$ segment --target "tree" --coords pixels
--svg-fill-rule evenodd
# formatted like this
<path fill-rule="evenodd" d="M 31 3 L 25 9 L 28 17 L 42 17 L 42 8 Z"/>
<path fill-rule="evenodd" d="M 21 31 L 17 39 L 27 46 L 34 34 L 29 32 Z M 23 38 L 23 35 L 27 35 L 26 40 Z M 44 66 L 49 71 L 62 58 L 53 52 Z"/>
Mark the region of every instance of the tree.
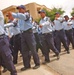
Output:
<path fill-rule="evenodd" d="M 4 21 L 5 25 L 7 23 L 7 19 L 5 17 Z"/>
<path fill-rule="evenodd" d="M 71 16 L 73 16 L 74 14 L 74 8 L 72 8 Z"/>

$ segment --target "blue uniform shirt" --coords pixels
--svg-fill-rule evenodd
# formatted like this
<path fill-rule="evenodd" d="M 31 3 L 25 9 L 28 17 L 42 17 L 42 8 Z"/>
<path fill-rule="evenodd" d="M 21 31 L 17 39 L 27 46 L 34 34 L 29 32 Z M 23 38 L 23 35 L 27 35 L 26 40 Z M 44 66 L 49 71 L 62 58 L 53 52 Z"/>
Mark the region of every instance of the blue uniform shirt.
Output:
<path fill-rule="evenodd" d="M 32 31 L 33 29 L 33 33 L 38 33 L 38 27 L 37 23 L 33 21 L 32 24 L 33 26 Z"/>
<path fill-rule="evenodd" d="M 52 28 L 51 23 L 49 18 L 45 16 L 44 18 L 40 20 L 40 25 L 42 25 L 42 34 L 47 33 L 48 33 L 52 32 Z"/>
<path fill-rule="evenodd" d="M 5 34 L 4 27 L 4 17 L 2 12 L 0 10 L 0 35 Z"/>
<path fill-rule="evenodd" d="M 72 29 L 72 22 L 68 20 L 69 21 L 65 21 L 62 23 L 64 30 L 68 30 Z"/>
<path fill-rule="evenodd" d="M 72 28 L 74 28 L 74 20 L 72 20 Z"/>
<path fill-rule="evenodd" d="M 4 23 L 4 17 L 2 11 L 0 11 L 0 25 L 2 25 L 3 27 Z"/>
<path fill-rule="evenodd" d="M 56 20 L 54 20 L 55 30 L 59 30 L 63 29 L 62 21 L 65 19 L 62 17 L 60 17 Z"/>
<path fill-rule="evenodd" d="M 7 31 L 8 35 L 11 37 L 14 35 L 16 35 L 20 33 L 20 28 L 18 26 L 18 21 L 19 20 L 15 19 L 11 21 L 8 22 L 10 23 L 5 24 L 4 27 L 7 28 L 8 28 Z"/>
<path fill-rule="evenodd" d="M 12 13 L 12 14 L 14 18 L 18 18 L 19 19 L 18 22 L 19 26 L 21 31 L 25 31 L 33 27 L 32 23 L 31 22 L 29 17 L 29 19 L 27 18 L 31 15 L 27 12 L 26 13 L 22 14 L 24 13 Z"/>

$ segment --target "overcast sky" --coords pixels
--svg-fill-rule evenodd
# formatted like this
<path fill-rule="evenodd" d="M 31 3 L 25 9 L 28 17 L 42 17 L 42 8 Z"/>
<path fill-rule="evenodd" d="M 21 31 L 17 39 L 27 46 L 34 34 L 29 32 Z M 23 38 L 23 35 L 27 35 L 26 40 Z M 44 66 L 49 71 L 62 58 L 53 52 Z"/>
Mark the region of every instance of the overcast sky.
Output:
<path fill-rule="evenodd" d="M 35 2 L 42 5 L 46 5 L 48 8 L 52 9 L 54 7 L 59 8 L 57 7 L 61 8 L 59 7 L 64 8 L 62 9 L 66 11 L 65 15 L 66 14 L 70 16 L 70 14 L 69 14 L 74 6 L 74 0 L 0 0 L 0 10 L 1 10 L 8 7 L 12 5 L 19 5 L 23 4 L 23 5 L 27 4 L 31 2 Z"/>

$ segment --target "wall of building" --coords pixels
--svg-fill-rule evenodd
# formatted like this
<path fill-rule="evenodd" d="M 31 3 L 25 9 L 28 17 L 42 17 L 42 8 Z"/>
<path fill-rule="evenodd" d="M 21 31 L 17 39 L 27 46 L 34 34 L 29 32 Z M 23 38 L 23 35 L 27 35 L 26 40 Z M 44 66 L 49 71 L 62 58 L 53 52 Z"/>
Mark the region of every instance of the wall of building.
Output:
<path fill-rule="evenodd" d="M 39 10 L 44 8 L 48 10 L 49 11 L 50 11 L 52 10 L 48 8 L 44 5 L 40 5 L 34 2 L 32 3 L 26 4 L 25 6 L 27 11 L 29 11 L 31 15 L 34 19 L 38 19 L 40 16 L 38 13 Z M 17 12 L 16 6 L 11 6 L 7 8 L 2 10 L 4 15 L 5 17 L 7 13 L 7 12 L 11 11 L 12 12 Z"/>

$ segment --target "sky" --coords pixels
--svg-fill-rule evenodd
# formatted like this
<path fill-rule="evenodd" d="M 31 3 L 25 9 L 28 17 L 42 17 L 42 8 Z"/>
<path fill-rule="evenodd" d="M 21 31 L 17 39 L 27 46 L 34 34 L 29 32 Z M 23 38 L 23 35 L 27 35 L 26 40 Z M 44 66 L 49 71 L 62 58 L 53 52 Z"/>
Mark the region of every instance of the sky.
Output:
<path fill-rule="evenodd" d="M 63 15 L 69 15 L 70 17 L 70 11 L 71 13 L 73 6 L 74 8 L 74 0 L 0 0 L 0 10 L 4 9 L 12 5 L 18 5 L 16 6 L 20 5 L 24 5 L 32 2 L 35 2 L 39 4 L 44 5 L 51 9 L 54 7 L 59 8 L 61 7 L 64 11 L 65 9 L 65 14 Z"/>

